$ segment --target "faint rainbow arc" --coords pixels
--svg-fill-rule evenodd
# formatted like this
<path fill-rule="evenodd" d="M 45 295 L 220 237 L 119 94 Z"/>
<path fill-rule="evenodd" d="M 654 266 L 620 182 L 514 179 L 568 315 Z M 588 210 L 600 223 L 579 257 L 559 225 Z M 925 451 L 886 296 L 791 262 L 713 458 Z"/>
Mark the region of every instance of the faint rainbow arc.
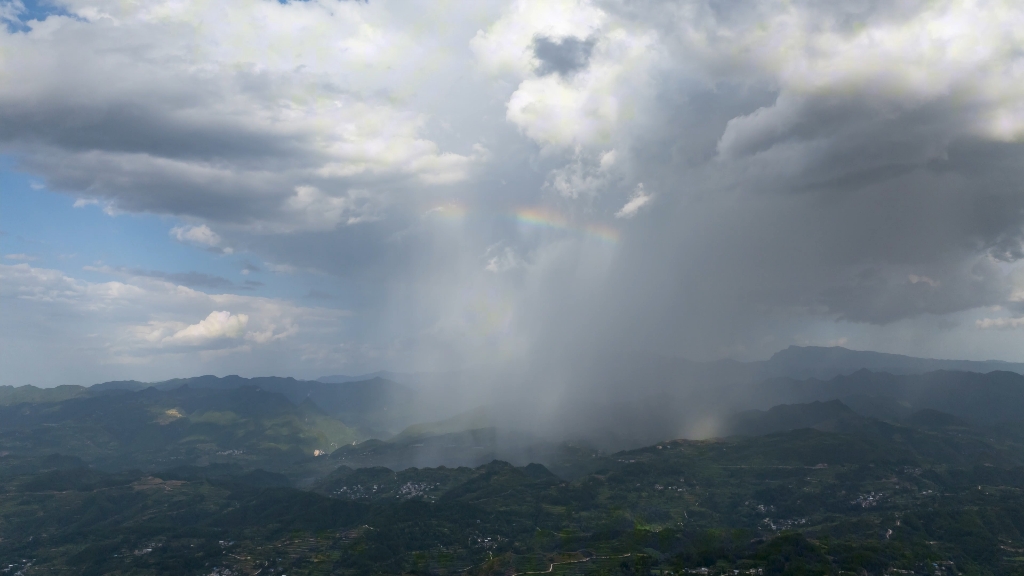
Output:
<path fill-rule="evenodd" d="M 576 225 L 572 223 L 559 213 L 537 208 L 519 208 L 512 213 L 518 222 L 534 227 L 558 230 L 582 232 L 608 243 L 615 244 L 619 241 L 619 231 L 611 226 L 599 223 L 588 223 L 581 225 Z"/>
<path fill-rule="evenodd" d="M 620 239 L 620 233 L 618 229 L 607 224 L 593 222 L 582 224 L 575 224 L 557 212 L 539 207 L 523 207 L 501 214 L 510 217 L 520 224 L 533 228 L 581 233 L 613 245 L 618 243 Z M 469 215 L 472 211 L 462 204 L 450 203 L 430 209 L 426 214 L 433 214 L 446 220 L 458 221 Z"/>

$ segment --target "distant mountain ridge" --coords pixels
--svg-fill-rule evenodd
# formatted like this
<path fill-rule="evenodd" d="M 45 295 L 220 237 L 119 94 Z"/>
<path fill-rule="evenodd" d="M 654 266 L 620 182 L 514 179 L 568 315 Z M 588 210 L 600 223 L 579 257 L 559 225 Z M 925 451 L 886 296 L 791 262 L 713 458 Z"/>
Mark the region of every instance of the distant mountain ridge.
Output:
<path fill-rule="evenodd" d="M 382 370 L 365 374 L 351 376 L 347 375 L 334 375 L 324 376 L 317 378 L 317 382 L 332 384 L 344 383 L 368 380 L 375 378 L 382 378 L 397 381 L 409 380 L 414 374 L 394 372 L 386 370 Z"/>
<path fill-rule="evenodd" d="M 296 406 L 306 403 L 360 432 L 360 438 L 392 438 L 404 431 L 400 439 L 460 433 L 493 427 L 505 434 L 516 430 L 538 435 L 585 439 L 608 449 L 635 446 L 672 437 L 703 437 L 717 433 L 711 423 L 741 411 L 764 410 L 783 404 L 803 404 L 838 400 L 858 414 L 900 423 L 915 412 L 927 409 L 942 411 L 971 424 L 1024 420 L 1024 363 L 930 359 L 833 347 L 790 347 L 759 362 L 697 362 L 668 356 L 608 351 L 574 359 L 582 368 L 562 392 L 565 403 L 547 420 L 528 421 L 537 407 L 510 394 L 500 398 L 471 394 L 484 379 L 493 378 L 496 389 L 514 390 L 519 381 L 543 381 L 547 374 L 527 372 L 494 375 L 482 373 L 403 373 L 383 371 L 361 376 L 326 376 L 314 381 L 282 377 L 201 376 L 150 383 L 129 380 L 106 382 L 89 387 L 69 386 L 54 388 L 0 387 L 0 407 L 27 402 L 60 402 L 67 399 L 147 390 L 170 391 L 185 387 L 196 390 L 231 390 L 248 386 L 278 394 Z M 483 405 L 492 411 L 485 419 L 475 410 Z"/>
<path fill-rule="evenodd" d="M 1012 426 L 1024 421 L 1024 375 L 1011 371 L 973 372 L 941 370 L 918 374 L 895 374 L 864 369 L 827 378 L 769 377 L 774 363 L 697 363 L 676 358 L 607 354 L 576 379 L 581 384 L 566 395 L 570 403 L 554 406 L 548 419 L 530 418 L 537 405 L 508 398 L 449 415 L 422 406 L 426 403 L 457 405 L 459 387 L 442 388 L 427 382 L 412 386 L 380 377 L 335 383 L 279 377 L 202 376 L 151 383 L 116 381 L 89 387 L 0 387 L 0 430 L 16 437 L 25 429 L 35 430 L 39 442 L 58 432 L 67 444 L 81 436 L 101 446 L 109 437 L 124 445 L 142 440 L 141 431 L 152 436 L 137 458 L 151 458 L 152 449 L 202 435 L 214 441 L 196 443 L 184 457 L 245 458 L 233 451 L 272 453 L 279 421 L 287 424 L 286 445 L 305 454 L 330 450 L 331 459 L 343 464 L 390 466 L 474 465 L 493 458 L 555 463 L 577 459 L 583 450 L 615 450 L 671 438 L 762 434 L 804 428 L 833 432 L 883 434 L 889 429 L 864 420 L 929 428 L 956 426 Z M 791 349 L 775 357 L 775 368 L 833 371 L 860 357 L 884 366 L 929 367 L 928 360 L 833 349 Z M 333 430 L 330 441 L 309 441 L 314 430 Z"/>
<path fill-rule="evenodd" d="M 826 379 L 842 375 L 848 375 L 861 369 L 898 375 L 927 373 L 940 370 L 985 373 L 996 371 L 1004 371 L 1024 374 L 1024 364 L 994 360 L 978 361 L 933 359 L 878 352 L 851 350 L 843 347 L 791 346 L 774 354 L 769 360 L 749 363 L 758 368 L 762 375 L 797 378 L 817 378 Z"/>
<path fill-rule="evenodd" d="M 839 376 L 846 376 L 863 369 L 897 375 L 921 374 L 943 370 L 950 371 L 984 373 L 1002 371 L 1024 374 L 1024 364 L 997 360 L 974 361 L 924 358 L 880 352 L 851 350 L 843 347 L 794 346 L 775 352 L 768 360 L 747 362 L 724 360 L 708 362 L 696 362 L 666 357 L 658 362 L 670 371 L 697 371 L 703 376 L 731 381 L 744 380 L 752 381 L 772 378 L 815 379 L 827 380 Z M 359 375 L 327 375 L 314 380 L 302 380 L 289 377 L 262 377 L 246 378 L 235 375 L 219 377 L 209 375 L 156 382 L 143 382 L 132 380 L 106 382 L 89 386 L 89 390 L 140 390 L 151 386 L 163 390 L 171 389 L 184 385 L 196 388 L 213 388 L 226 389 L 246 385 L 254 385 L 267 390 L 278 391 L 292 397 L 323 389 L 320 384 L 345 384 L 374 381 L 387 381 L 400 386 L 415 386 L 424 380 L 447 375 L 419 373 L 407 373 L 382 370 Z M 413 393 L 410 387 L 406 392 Z"/>
<path fill-rule="evenodd" d="M 738 387 L 733 393 L 745 398 L 748 405 L 757 408 L 818 401 L 841 400 L 848 405 L 859 406 L 859 412 L 867 416 L 890 419 L 901 409 L 915 411 L 929 409 L 947 413 L 973 424 L 988 425 L 1004 422 L 1024 421 L 1024 375 L 1006 371 L 983 373 L 940 370 L 923 374 L 898 375 L 861 369 L 849 375 L 835 377 L 828 380 L 778 378 Z M 874 400 L 874 407 L 869 409 L 867 400 Z"/>
<path fill-rule="evenodd" d="M 675 357 L 646 354 L 635 354 L 610 351 L 593 358 L 601 366 L 598 372 L 619 374 L 618 380 L 649 381 L 663 381 L 674 377 L 692 381 L 727 383 L 750 382 L 773 378 L 814 379 L 826 380 L 839 376 L 846 376 L 863 369 L 896 375 L 911 375 L 939 371 L 951 371 L 985 373 L 1000 371 L 1024 374 L 1024 363 L 995 360 L 978 361 L 925 358 L 897 354 L 854 350 L 842 347 L 800 346 L 793 345 L 775 353 L 767 360 L 743 362 L 729 359 L 713 361 L 693 361 Z M 333 375 L 320 377 L 316 381 L 324 383 L 344 383 L 382 378 L 416 387 L 429 387 L 437 381 L 456 380 L 461 373 L 406 373 L 383 370 L 360 375 Z"/>
<path fill-rule="evenodd" d="M 865 419 L 839 400 L 831 400 L 799 404 L 783 404 L 775 406 L 766 411 L 754 410 L 737 413 L 728 418 L 720 434 L 724 436 L 739 435 L 760 435 L 783 431 L 805 428 L 824 429 L 830 431 L 838 431 L 844 428 L 844 424 Z"/>

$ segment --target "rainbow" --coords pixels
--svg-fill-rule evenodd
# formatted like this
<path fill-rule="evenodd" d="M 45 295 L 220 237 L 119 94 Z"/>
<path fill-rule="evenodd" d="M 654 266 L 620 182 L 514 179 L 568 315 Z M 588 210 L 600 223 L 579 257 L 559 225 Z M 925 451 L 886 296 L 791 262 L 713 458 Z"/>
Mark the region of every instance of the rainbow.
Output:
<path fill-rule="evenodd" d="M 575 224 L 559 213 L 541 207 L 523 207 L 506 214 L 512 218 L 521 225 L 532 228 L 578 233 L 591 237 L 612 245 L 618 243 L 620 236 L 619 231 L 615 228 L 606 224 L 598 223 Z M 450 203 L 430 209 L 425 215 L 433 216 L 452 221 L 461 221 L 471 212 L 462 204 Z"/>
<path fill-rule="evenodd" d="M 599 223 L 591 223 L 583 227 L 586 233 L 595 237 L 609 244 L 617 244 L 620 238 L 619 230 L 611 226 Z"/>
<path fill-rule="evenodd" d="M 520 208 L 514 212 L 515 219 L 522 224 L 532 227 L 559 230 L 580 232 L 613 245 L 619 241 L 619 234 L 618 230 L 610 226 L 598 223 L 589 223 L 581 226 L 572 224 L 560 214 L 539 208 Z"/>
<path fill-rule="evenodd" d="M 513 213 L 516 220 L 523 224 L 534 227 L 541 228 L 561 230 L 566 230 L 570 229 L 568 221 L 558 213 L 547 211 L 541 208 L 520 208 Z"/>

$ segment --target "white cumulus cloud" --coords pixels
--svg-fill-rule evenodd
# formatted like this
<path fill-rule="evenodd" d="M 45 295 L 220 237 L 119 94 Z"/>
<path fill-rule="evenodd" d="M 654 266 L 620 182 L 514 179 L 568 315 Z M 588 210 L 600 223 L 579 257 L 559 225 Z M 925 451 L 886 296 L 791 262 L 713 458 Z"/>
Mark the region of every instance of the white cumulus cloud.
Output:
<path fill-rule="evenodd" d="M 37 374 L 38 379 L 52 378 L 56 369 L 78 374 L 76 382 L 88 384 L 108 367 L 110 377 L 124 377 L 118 366 L 137 366 L 147 374 L 174 377 L 189 373 L 210 373 L 217 365 L 212 356 L 209 364 L 195 354 L 207 351 L 232 350 L 237 354 L 260 351 L 247 357 L 255 373 L 270 370 L 276 365 L 292 365 L 297 371 L 301 369 L 301 359 L 308 356 L 337 362 L 335 351 L 348 313 L 343 310 L 301 306 L 287 300 L 230 294 L 211 294 L 155 278 L 134 276 L 126 281 L 88 282 L 57 271 L 23 264 L 0 265 L 0 301 L 11 304 L 3 309 L 8 321 L 0 325 L 0 344 L 5 350 L 6 383 L 19 374 Z M 25 334 L 45 340 L 51 362 L 40 363 L 30 355 L 11 352 L 39 344 Z"/>
<path fill-rule="evenodd" d="M 249 320 L 248 315 L 244 314 L 233 315 L 227 311 L 216 311 L 210 313 L 204 320 L 181 329 L 161 341 L 168 343 L 179 343 L 191 345 L 203 344 L 210 340 L 225 338 L 237 339 L 243 335 Z"/>
<path fill-rule="evenodd" d="M 653 199 L 653 195 L 645 192 L 643 184 L 641 182 L 634 190 L 629 199 L 621 209 L 615 213 L 616 218 L 631 218 L 635 216 L 641 208 L 648 204 Z"/>
<path fill-rule="evenodd" d="M 37 259 L 37 257 L 30 255 L 22 253 L 14 253 L 10 254 L 6 254 L 5 258 L 10 260 L 26 262 L 33 261 Z"/>
<path fill-rule="evenodd" d="M 231 254 L 234 251 L 229 247 L 222 247 L 222 238 L 207 225 L 203 224 L 198 226 L 193 225 L 179 226 L 174 227 L 169 231 L 170 236 L 176 239 L 177 241 L 210 248 L 215 248 L 225 253 Z"/>

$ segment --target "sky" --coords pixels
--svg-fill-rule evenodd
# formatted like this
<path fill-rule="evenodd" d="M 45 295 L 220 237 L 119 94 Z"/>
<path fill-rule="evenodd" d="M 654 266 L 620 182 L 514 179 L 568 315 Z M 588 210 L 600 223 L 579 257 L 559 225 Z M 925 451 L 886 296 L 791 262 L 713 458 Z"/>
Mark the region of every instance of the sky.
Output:
<path fill-rule="evenodd" d="M 1024 361 L 1024 15 L 1013 0 L 855 0 L 443 2 L 104 0 L 0 1 L 0 385 L 88 384 L 113 379 L 157 380 L 203 374 L 278 375 L 305 378 L 379 370 L 452 371 L 510 366 L 604 350 L 648 353 L 695 359 L 762 359 L 789 345 L 835 345 L 932 357 Z"/>

